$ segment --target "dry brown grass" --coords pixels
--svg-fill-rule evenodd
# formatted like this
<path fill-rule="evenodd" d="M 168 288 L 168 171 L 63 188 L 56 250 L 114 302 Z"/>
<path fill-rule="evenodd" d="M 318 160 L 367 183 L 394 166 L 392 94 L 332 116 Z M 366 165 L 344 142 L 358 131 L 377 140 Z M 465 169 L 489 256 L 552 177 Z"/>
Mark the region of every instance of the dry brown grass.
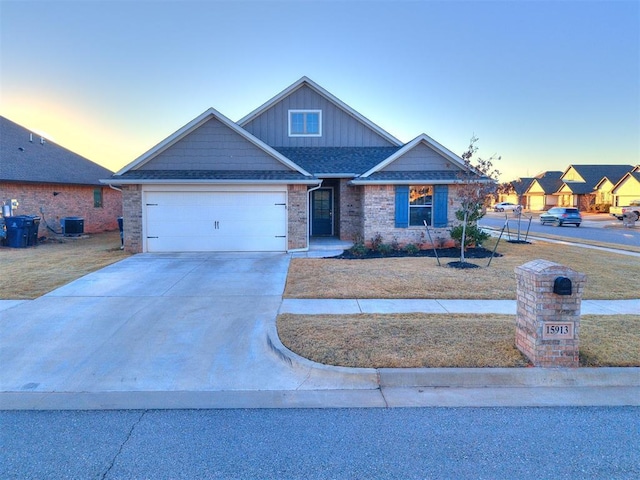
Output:
<path fill-rule="evenodd" d="M 637 290 L 628 286 L 640 284 L 640 258 L 579 247 L 540 242 L 529 244 L 515 244 L 501 242 L 497 251 L 504 256 L 494 258 L 490 267 L 486 267 L 488 259 L 470 259 L 482 268 L 462 270 L 438 266 L 435 258 L 419 257 L 356 260 L 296 258 L 291 261 L 284 297 L 293 298 L 407 298 L 446 299 L 456 298 L 469 299 L 514 299 L 516 290 L 514 268 L 534 259 L 544 259 L 568 266 L 579 272 L 586 273 L 588 278 L 583 299 L 620 299 L 637 298 Z M 440 259 L 443 265 L 455 259 Z M 486 246 L 492 249 L 494 240 L 490 240 Z"/>
<path fill-rule="evenodd" d="M 24 248 L 0 248 L 0 263 L 2 267 L 2 275 L 0 275 L 0 299 L 34 299 L 78 278 L 129 256 L 130 255 L 120 250 L 120 240 L 119 231 L 76 237 L 64 237 L 43 242 L 36 247 Z"/>
<path fill-rule="evenodd" d="M 508 315 L 435 315 L 431 314 L 339 315 L 303 315 L 283 314 L 278 317 L 278 333 L 284 345 L 301 356 L 323 364 L 353 367 L 391 368 L 434 367 L 524 367 L 528 362 L 515 347 L 515 317 Z M 582 366 L 640 366 L 640 315 L 621 315 L 609 317 L 582 316 L 580 356 Z"/>

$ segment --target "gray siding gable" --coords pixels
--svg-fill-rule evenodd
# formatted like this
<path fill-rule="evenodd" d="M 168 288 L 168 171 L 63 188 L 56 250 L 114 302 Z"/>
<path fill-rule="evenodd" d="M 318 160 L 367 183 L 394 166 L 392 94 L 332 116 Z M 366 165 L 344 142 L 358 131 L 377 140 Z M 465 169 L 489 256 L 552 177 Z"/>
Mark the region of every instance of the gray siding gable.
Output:
<path fill-rule="evenodd" d="M 290 168 L 225 125 L 213 116 L 203 124 L 140 166 L 135 170 L 180 170 L 255 171 L 259 170 L 278 171 L 288 171 Z"/>
<path fill-rule="evenodd" d="M 303 82 L 300 87 L 291 92 L 259 114 L 240 126 L 267 144 L 274 147 L 385 147 L 397 146 L 368 125 L 334 102 Z M 322 110 L 322 137 L 288 137 L 288 112 L 295 109 L 300 110 Z"/>
<path fill-rule="evenodd" d="M 456 165 L 424 143 L 420 143 L 379 171 L 388 172 L 402 172 L 425 171 L 461 171 L 460 167 Z"/>

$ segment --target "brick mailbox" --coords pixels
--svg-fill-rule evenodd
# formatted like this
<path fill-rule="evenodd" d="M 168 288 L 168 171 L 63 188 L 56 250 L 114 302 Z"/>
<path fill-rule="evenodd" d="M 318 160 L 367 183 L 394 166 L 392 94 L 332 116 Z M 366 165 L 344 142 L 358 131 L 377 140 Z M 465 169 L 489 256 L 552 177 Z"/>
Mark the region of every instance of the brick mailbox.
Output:
<path fill-rule="evenodd" d="M 581 300 L 586 279 L 586 275 L 556 263 L 545 260 L 535 260 L 515 268 L 517 287 L 516 346 L 535 366 L 548 367 L 579 367 L 579 340 Z"/>

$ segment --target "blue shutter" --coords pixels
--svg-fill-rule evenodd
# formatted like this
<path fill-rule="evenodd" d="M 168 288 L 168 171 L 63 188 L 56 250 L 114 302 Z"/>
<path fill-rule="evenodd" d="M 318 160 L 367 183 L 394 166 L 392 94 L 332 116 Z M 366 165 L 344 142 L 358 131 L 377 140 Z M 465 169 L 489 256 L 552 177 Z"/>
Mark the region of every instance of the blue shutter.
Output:
<path fill-rule="evenodd" d="M 448 185 L 435 185 L 434 188 L 433 213 L 433 226 L 437 228 L 442 227 L 446 227 L 448 222 L 448 214 L 447 210 L 448 204 Z"/>
<path fill-rule="evenodd" d="M 409 186 L 405 185 L 397 185 L 395 188 L 395 228 L 408 228 L 409 220 Z"/>

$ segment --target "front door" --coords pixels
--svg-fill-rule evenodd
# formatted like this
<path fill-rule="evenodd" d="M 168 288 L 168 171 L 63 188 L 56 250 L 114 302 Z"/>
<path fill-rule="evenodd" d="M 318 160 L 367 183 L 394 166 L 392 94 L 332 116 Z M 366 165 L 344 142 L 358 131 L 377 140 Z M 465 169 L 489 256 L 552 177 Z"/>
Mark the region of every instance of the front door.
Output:
<path fill-rule="evenodd" d="M 321 188 L 311 192 L 311 236 L 329 236 L 333 235 L 333 189 L 329 188 Z"/>

